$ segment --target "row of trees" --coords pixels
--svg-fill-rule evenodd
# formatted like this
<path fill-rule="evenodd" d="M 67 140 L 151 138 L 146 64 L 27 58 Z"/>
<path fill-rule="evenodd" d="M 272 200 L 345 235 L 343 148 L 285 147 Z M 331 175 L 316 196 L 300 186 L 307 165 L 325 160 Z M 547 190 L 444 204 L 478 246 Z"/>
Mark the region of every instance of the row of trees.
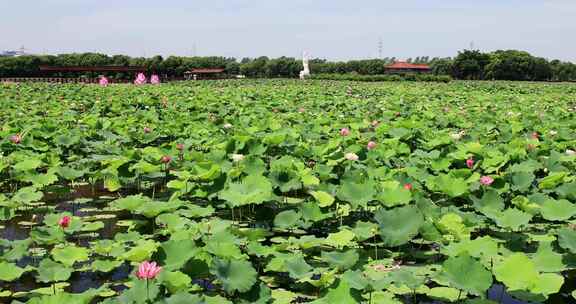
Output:
<path fill-rule="evenodd" d="M 515 80 L 538 81 L 576 81 L 576 64 L 557 60 L 550 61 L 544 58 L 532 56 L 529 52 L 514 50 L 501 50 L 489 53 L 484 53 L 477 50 L 466 50 L 461 52 L 453 59 L 450 58 L 439 60 L 431 64 L 431 68 L 435 74 L 448 74 L 457 79 L 488 80 Z"/>
<path fill-rule="evenodd" d="M 75 66 L 103 66 L 108 65 L 131 66 L 144 66 L 149 73 L 153 72 L 168 77 L 182 77 L 186 71 L 196 68 L 224 68 L 228 74 L 242 74 L 248 77 L 296 77 L 302 68 L 300 59 L 290 57 L 270 58 L 266 57 L 246 58 L 239 61 L 229 57 L 188 57 L 172 56 L 165 58 L 157 56 L 147 58 L 118 55 L 111 56 L 95 53 L 82 53 L 78 54 L 46 55 L 34 55 L 14 57 L 0 57 L 0 77 L 34 77 L 45 76 L 38 69 L 38 65 Z M 413 58 L 408 58 L 407 62 L 430 64 L 434 75 L 449 75 L 457 79 L 478 79 L 560 81 L 576 81 L 576 64 L 535 57 L 526 52 L 513 50 L 500 51 L 485 53 L 475 50 L 460 51 L 455 58 L 431 58 L 426 56 Z M 380 75 L 385 73 L 384 67 L 396 61 L 395 56 L 381 59 L 353 60 L 344 62 L 334 62 L 323 59 L 310 59 L 310 67 L 313 74 L 343 74 Z M 97 77 L 94 73 L 57 74 L 53 76 L 77 76 Z M 107 75 L 118 78 L 129 78 L 134 76 L 120 73 Z"/>
<path fill-rule="evenodd" d="M 187 57 L 171 56 L 167 58 L 156 56 L 148 58 L 119 55 L 110 56 L 96 53 L 73 54 L 8 57 L 0 57 L 0 77 L 33 77 L 44 76 L 38 71 L 38 66 L 43 65 L 68 66 L 104 66 L 108 65 L 127 66 L 144 66 L 148 72 L 152 72 L 169 77 L 182 77 L 184 72 L 195 68 L 224 68 L 228 74 L 242 74 L 248 77 L 296 77 L 302 69 L 302 64 L 300 59 L 288 57 L 281 57 L 272 59 L 264 56 L 256 58 L 245 58 L 239 61 L 234 58 L 220 57 Z M 323 59 L 313 59 L 310 63 L 314 73 L 338 74 L 345 73 L 356 73 L 364 75 L 376 75 L 384 73 L 384 66 L 397 60 L 393 56 L 382 59 L 356 60 L 344 62 L 329 62 Z M 407 62 L 424 63 L 433 62 L 439 58 L 428 59 L 430 57 L 418 57 L 414 59 L 408 58 Z M 92 73 L 77 73 L 73 76 L 97 77 Z M 119 73 L 114 73 L 118 77 L 130 77 Z M 55 76 L 69 76 L 64 73 Z"/>

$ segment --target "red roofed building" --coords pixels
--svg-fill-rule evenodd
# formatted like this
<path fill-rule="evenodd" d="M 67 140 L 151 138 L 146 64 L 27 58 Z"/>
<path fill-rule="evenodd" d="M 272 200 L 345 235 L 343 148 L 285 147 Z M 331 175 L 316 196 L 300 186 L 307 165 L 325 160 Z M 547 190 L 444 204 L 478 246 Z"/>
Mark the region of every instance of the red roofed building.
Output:
<path fill-rule="evenodd" d="M 425 64 L 412 64 L 407 62 L 401 61 L 397 61 L 390 65 L 385 66 L 385 71 L 389 73 L 427 73 L 431 71 L 430 66 Z"/>
<path fill-rule="evenodd" d="M 221 68 L 196 68 L 185 72 L 185 78 L 190 80 L 191 79 L 195 80 L 200 79 L 213 79 L 224 78 L 225 74 L 225 69 Z"/>

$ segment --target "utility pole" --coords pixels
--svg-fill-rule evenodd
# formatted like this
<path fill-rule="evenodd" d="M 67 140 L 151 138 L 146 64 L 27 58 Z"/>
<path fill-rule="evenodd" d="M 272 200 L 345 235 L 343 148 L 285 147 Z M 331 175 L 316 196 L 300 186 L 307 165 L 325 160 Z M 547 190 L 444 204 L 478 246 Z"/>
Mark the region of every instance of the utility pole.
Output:
<path fill-rule="evenodd" d="M 383 53 L 383 42 L 382 37 L 379 37 L 378 44 L 378 59 L 382 59 Z"/>

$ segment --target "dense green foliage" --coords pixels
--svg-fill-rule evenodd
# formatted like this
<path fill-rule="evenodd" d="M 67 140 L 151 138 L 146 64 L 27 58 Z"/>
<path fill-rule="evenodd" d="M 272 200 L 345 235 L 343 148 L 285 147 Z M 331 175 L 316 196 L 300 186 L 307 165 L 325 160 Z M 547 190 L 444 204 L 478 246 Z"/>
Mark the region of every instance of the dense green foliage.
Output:
<path fill-rule="evenodd" d="M 514 50 L 498 51 L 490 53 L 483 53 L 479 51 L 466 50 L 461 52 L 452 60 L 440 60 L 433 63 L 431 67 L 436 74 L 450 74 L 457 79 L 478 80 L 516 80 L 539 81 L 576 81 L 576 64 L 568 62 L 563 62 L 556 60 L 549 61 L 543 58 L 533 56 L 526 52 Z"/>
<path fill-rule="evenodd" d="M 229 75 L 242 74 L 252 78 L 296 78 L 302 68 L 301 60 L 297 58 L 285 57 L 271 59 L 267 57 L 247 58 L 238 61 L 234 58 L 216 57 L 187 57 L 171 56 L 165 59 L 160 56 L 148 58 L 133 58 L 121 55 L 111 56 L 94 53 L 66 54 L 54 56 L 38 56 L 0 57 L 0 77 L 28 77 L 47 76 L 38 71 L 38 65 L 77 66 L 118 65 L 123 66 L 132 65 L 145 67 L 148 73 L 156 73 L 168 78 L 182 78 L 185 71 L 195 68 L 224 68 Z M 459 53 L 454 59 L 421 57 L 409 58 L 407 62 L 430 64 L 434 75 L 449 75 L 456 79 L 479 80 L 485 79 L 502 80 L 563 81 L 576 81 L 576 64 L 561 62 L 557 60 L 549 61 L 543 58 L 534 57 L 525 52 L 512 50 L 489 53 L 465 50 Z M 344 62 L 332 62 L 322 59 L 312 59 L 309 64 L 313 74 L 345 74 L 376 75 L 376 78 L 367 77 L 363 79 L 385 79 L 385 66 L 395 61 L 394 56 L 381 59 L 351 60 Z M 62 77 L 76 77 L 80 76 L 97 77 L 97 73 L 60 73 L 51 75 Z M 134 75 L 119 73 L 107 73 L 109 77 L 119 79 L 132 79 Z"/>
<path fill-rule="evenodd" d="M 368 83 L 337 81 L 248 80 L 181 83 L 143 86 L 113 85 L 106 87 L 88 85 L 0 84 L 0 214 L 3 238 L 0 242 L 0 301 L 18 303 L 145 303 L 148 297 L 159 303 L 402 303 L 427 302 L 496 303 L 501 296 L 498 287 L 504 286 L 510 296 L 532 302 L 563 303 L 571 301 L 576 263 L 576 157 L 575 86 L 570 84 L 532 84 L 461 82 L 442 83 L 406 82 Z M 149 280 L 136 279 L 136 268 L 142 261 L 154 261 L 163 267 L 158 276 Z M 71 216 L 71 221 L 62 225 L 64 216 Z"/>

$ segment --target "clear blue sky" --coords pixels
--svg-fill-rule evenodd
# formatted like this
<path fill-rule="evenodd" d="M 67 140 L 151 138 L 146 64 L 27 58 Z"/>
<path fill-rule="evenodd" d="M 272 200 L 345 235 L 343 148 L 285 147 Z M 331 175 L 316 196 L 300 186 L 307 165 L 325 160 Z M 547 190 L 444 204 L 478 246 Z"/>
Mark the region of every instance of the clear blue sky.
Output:
<path fill-rule="evenodd" d="M 154 0 L 0 0 L 0 50 L 16 49 L 23 45 L 32 53 L 57 53 L 95 51 L 111 54 L 126 54 L 135 56 L 170 55 L 192 55 L 195 49 L 197 55 L 218 55 L 239 57 L 268 56 L 299 56 L 302 50 L 308 50 L 312 56 L 337 60 L 378 57 L 378 37 L 383 39 L 382 55 L 403 58 L 424 55 L 445 57 L 455 55 L 457 51 L 468 47 L 472 41 L 477 48 L 486 51 L 501 49 L 522 49 L 543 57 L 576 61 L 576 0 L 405 0 L 399 1 L 377 0 L 294 0 L 286 1 L 264 0 Z"/>

